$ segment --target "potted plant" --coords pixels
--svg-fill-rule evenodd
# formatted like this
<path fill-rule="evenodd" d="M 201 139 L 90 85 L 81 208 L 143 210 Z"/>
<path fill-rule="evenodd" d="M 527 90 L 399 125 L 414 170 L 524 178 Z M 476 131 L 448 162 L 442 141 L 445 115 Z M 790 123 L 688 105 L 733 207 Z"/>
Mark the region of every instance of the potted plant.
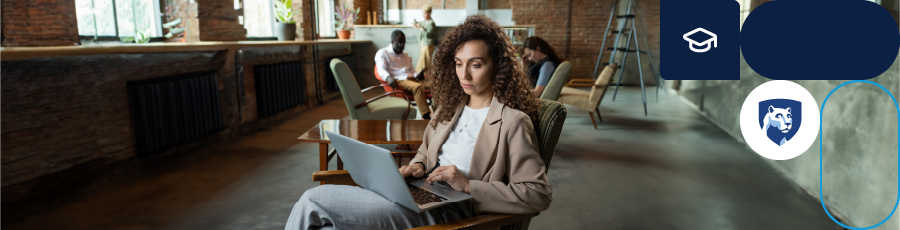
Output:
<path fill-rule="evenodd" d="M 292 21 L 293 15 L 298 11 L 292 11 L 291 8 L 292 4 L 292 0 L 275 0 L 275 8 L 276 18 L 278 22 L 275 26 L 275 32 L 277 37 L 279 41 L 291 41 L 295 39 L 296 31 L 296 22 Z"/>
<path fill-rule="evenodd" d="M 343 7 L 337 6 L 335 11 L 336 23 L 337 34 L 340 39 L 349 39 L 351 30 L 353 29 L 353 25 L 355 21 L 358 17 L 359 9 L 358 7 L 355 11 L 348 7 Z"/>

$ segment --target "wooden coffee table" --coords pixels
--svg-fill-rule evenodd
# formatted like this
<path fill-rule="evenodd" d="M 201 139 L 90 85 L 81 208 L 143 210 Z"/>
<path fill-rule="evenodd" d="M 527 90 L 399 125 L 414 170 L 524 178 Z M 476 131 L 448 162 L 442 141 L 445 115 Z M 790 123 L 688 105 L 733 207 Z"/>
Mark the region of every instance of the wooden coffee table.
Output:
<path fill-rule="evenodd" d="M 331 131 L 368 144 L 421 144 L 429 120 L 345 120 L 330 119 L 326 120 L 322 120 L 315 126 L 311 128 L 299 137 L 297 141 L 304 142 L 319 143 L 320 156 L 320 171 L 327 171 L 328 163 L 336 154 L 334 153 L 328 154 L 328 146 L 331 142 L 325 135 L 324 131 Z M 343 170 L 343 164 L 338 155 L 338 170 Z M 414 156 L 416 150 L 411 150 L 412 154 L 408 153 L 401 156 Z"/>

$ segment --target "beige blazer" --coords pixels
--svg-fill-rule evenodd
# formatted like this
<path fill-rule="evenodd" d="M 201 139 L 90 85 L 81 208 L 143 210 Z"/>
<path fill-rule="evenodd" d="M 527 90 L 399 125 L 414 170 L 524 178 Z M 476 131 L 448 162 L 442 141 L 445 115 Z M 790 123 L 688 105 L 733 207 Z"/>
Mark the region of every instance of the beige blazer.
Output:
<path fill-rule="evenodd" d="M 503 105 L 494 97 L 485 120 L 477 137 L 472 157 L 468 178 L 470 182 L 470 192 L 474 199 L 473 206 L 475 214 L 490 213 L 521 214 L 539 212 L 547 209 L 552 201 L 552 190 L 548 182 L 544 165 L 538 151 L 536 134 L 530 117 L 523 112 Z M 418 153 L 410 162 L 414 164 L 422 161 L 426 166 L 426 173 L 433 171 L 438 160 L 438 151 L 449 135 L 453 126 L 458 120 L 465 105 L 463 104 L 456 108 L 453 118 L 450 122 L 439 123 L 434 130 L 429 125 Z"/>

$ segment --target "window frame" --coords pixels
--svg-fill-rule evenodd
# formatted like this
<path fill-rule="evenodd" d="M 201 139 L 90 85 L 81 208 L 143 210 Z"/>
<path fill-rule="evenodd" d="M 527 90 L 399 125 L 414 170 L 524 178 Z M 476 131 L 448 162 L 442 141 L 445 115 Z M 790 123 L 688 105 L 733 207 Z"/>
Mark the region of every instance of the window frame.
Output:
<path fill-rule="evenodd" d="M 81 34 L 80 31 L 78 35 L 81 41 L 87 40 L 100 41 L 120 41 L 125 38 L 133 38 L 136 36 L 123 36 L 118 26 L 119 22 L 117 9 L 115 0 L 109 0 L 112 6 L 113 27 L 116 35 L 99 35 L 98 28 L 99 28 L 95 21 L 97 16 L 94 12 L 96 6 L 94 0 L 92 0 L 91 10 L 91 17 L 94 21 L 94 34 Z M 149 41 L 156 41 L 164 37 L 162 29 L 162 25 L 164 22 L 162 21 L 161 6 L 162 2 L 159 0 L 149 0 L 153 7 L 153 13 L 152 17 L 157 36 L 151 36 Z M 76 5 L 76 11 L 77 9 L 77 3 Z"/>
<path fill-rule="evenodd" d="M 320 38 L 337 38 L 336 18 L 336 13 L 335 9 L 336 5 L 335 0 L 315 0 L 316 5 L 316 29 Z M 332 34 L 330 36 L 326 36 L 322 35 L 321 31 L 321 24 L 320 20 L 323 19 L 319 10 L 319 4 L 323 1 L 329 2 L 331 5 L 329 9 L 329 13 L 330 17 L 325 17 L 331 21 L 330 25 Z"/>
<path fill-rule="evenodd" d="M 316 21 L 317 31 L 320 32 L 320 38 L 337 38 L 336 24 L 334 19 L 335 15 L 335 0 L 315 0 L 316 8 Z M 275 29 L 277 21 L 275 17 L 274 2 L 276 0 L 266 0 L 268 4 L 269 17 L 272 18 L 269 28 L 269 32 L 272 36 L 247 36 L 247 40 L 277 40 Z M 320 4 L 324 2 L 330 3 L 327 14 L 330 15 L 324 19 L 330 20 L 331 31 L 332 33 L 328 36 L 322 36 L 320 25 L 323 18 L 319 9 Z M 248 0 L 241 0 L 240 2 L 242 11 L 245 10 L 244 3 Z M 247 22 L 248 18 L 243 14 L 243 22 L 246 29 Z M 308 0 L 301 0 L 304 1 Z"/>

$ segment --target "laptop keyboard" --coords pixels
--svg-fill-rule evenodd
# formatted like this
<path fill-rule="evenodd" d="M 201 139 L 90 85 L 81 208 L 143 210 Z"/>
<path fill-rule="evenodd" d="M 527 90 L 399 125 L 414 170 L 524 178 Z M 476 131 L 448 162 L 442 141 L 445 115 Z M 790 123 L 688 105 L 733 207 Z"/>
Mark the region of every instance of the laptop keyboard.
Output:
<path fill-rule="evenodd" d="M 421 205 L 433 202 L 440 202 L 447 199 L 431 192 L 420 188 L 411 184 L 407 184 L 408 188 L 414 199 L 417 204 Z"/>

